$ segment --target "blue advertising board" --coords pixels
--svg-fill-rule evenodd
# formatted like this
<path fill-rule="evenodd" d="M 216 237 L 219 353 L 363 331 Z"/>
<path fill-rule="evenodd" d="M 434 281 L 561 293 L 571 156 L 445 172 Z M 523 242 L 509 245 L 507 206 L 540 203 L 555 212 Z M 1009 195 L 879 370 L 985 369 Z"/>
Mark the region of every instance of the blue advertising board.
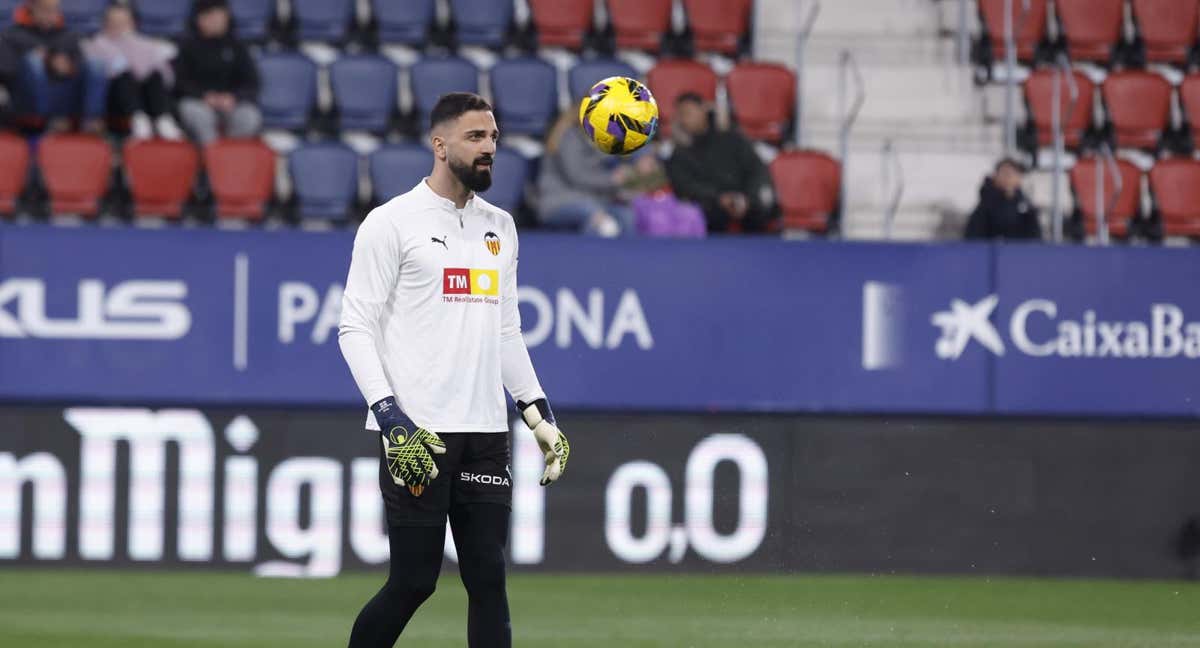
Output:
<path fill-rule="evenodd" d="M 1196 416 L 1200 361 L 1200 299 L 1191 285 L 1200 274 L 1200 254 L 1193 250 L 1020 246 L 795 242 L 750 239 L 668 240 L 598 240 L 567 235 L 523 234 L 518 294 L 525 336 L 542 383 L 557 407 L 616 410 L 1136 415 Z M 157 403 L 334 406 L 362 404 L 338 349 L 336 326 L 353 233 L 247 230 L 0 227 L 0 399 L 13 402 Z"/>

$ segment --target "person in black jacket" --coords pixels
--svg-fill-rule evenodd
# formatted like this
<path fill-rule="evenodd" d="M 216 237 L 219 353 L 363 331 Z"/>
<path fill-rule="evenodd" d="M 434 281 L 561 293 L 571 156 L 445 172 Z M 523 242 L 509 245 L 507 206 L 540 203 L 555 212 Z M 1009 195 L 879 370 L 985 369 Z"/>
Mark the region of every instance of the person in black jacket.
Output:
<path fill-rule="evenodd" d="M 749 140 L 735 130 L 718 130 L 712 123 L 711 109 L 696 93 L 685 93 L 677 99 L 674 126 L 683 140 L 675 149 L 667 164 L 667 173 L 674 191 L 679 198 L 698 203 L 704 211 L 709 232 L 725 232 L 729 231 L 758 232 L 766 231 L 777 216 L 774 210 L 774 189 L 767 167 L 758 156 Z"/>
<path fill-rule="evenodd" d="M 259 88 L 258 70 L 246 47 L 233 36 L 231 13 L 226 0 L 197 0 L 194 6 L 193 35 L 181 45 L 176 61 L 176 88 L 180 96 L 179 113 L 185 127 L 200 144 L 207 144 L 221 136 L 222 130 L 227 137 L 248 137 L 257 134 L 261 125 L 261 112 L 255 103 Z"/>
<path fill-rule="evenodd" d="M 1009 157 L 998 162 L 993 174 L 985 179 L 980 189 L 980 202 L 970 217 L 965 234 L 966 239 L 981 239 L 1040 240 L 1042 235 L 1037 209 L 1023 192 L 1021 186 L 1025 167 Z"/>

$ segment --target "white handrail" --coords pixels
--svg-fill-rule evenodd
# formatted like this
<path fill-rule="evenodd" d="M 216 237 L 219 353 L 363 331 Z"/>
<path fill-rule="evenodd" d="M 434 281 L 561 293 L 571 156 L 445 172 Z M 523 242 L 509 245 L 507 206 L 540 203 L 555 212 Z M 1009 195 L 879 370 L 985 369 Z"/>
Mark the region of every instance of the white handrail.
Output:
<path fill-rule="evenodd" d="M 1006 71 L 1005 80 L 1005 104 L 1004 117 L 1005 135 L 1004 154 L 1011 157 L 1016 147 L 1015 114 L 1016 90 L 1016 77 L 1017 53 L 1015 39 L 1016 30 L 1023 30 L 1030 11 L 1030 0 L 1022 0 L 1022 12 L 1018 19 L 1018 25 L 1015 30 L 1012 13 L 1013 7 L 1013 0 L 1005 0 L 1004 7 L 1004 30 Z"/>
<path fill-rule="evenodd" d="M 865 102 L 866 94 L 865 84 L 859 67 L 853 55 L 847 50 L 842 50 L 839 62 L 838 87 L 838 99 L 839 113 L 843 119 L 839 134 L 839 155 L 841 167 L 839 194 L 843 205 L 843 216 L 850 203 L 848 194 L 849 138 L 852 128 Z M 847 108 L 849 84 L 849 76 L 852 72 L 856 88 L 856 96 L 852 104 Z"/>
<path fill-rule="evenodd" d="M 884 219 L 884 238 L 889 240 L 892 238 L 895 218 L 904 193 L 905 185 L 902 166 L 899 155 L 895 148 L 893 140 L 889 138 L 884 141 L 881 154 L 881 166 L 882 190 L 885 194 L 890 186 L 894 184 L 891 199 L 885 210 Z"/>
<path fill-rule="evenodd" d="M 805 51 L 807 43 L 821 9 L 821 3 L 817 0 L 812 0 L 809 4 L 809 12 L 801 28 L 797 39 L 796 72 L 797 79 L 794 140 L 797 148 L 803 148 L 804 118 L 804 110 L 805 106 L 804 91 L 805 69 Z"/>
<path fill-rule="evenodd" d="M 1078 98 L 1078 91 L 1069 62 L 1065 55 L 1060 54 L 1056 61 L 1052 91 L 1052 131 L 1053 139 L 1051 216 L 1052 222 L 1053 242 L 1061 244 L 1063 237 L 1063 220 L 1062 205 L 1060 196 L 1065 152 L 1064 121 L 1061 115 L 1061 86 L 1065 79 L 1068 86 L 1070 101 L 1068 105 L 1066 122 L 1070 123 Z"/>

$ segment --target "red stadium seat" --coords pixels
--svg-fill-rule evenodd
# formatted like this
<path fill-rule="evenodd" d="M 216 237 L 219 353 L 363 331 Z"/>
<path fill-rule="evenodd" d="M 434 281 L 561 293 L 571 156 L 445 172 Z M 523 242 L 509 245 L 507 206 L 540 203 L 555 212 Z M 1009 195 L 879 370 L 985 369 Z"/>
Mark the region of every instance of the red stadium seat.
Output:
<path fill-rule="evenodd" d="M 1144 71 L 1129 70 L 1110 73 L 1102 87 L 1102 93 L 1109 117 L 1114 126 L 1117 146 L 1144 149 L 1157 148 L 1163 132 L 1169 125 L 1171 105 L 1171 85 L 1162 75 Z"/>
<path fill-rule="evenodd" d="M 1151 170 L 1149 176 L 1151 190 L 1161 217 L 1164 234 L 1170 236 L 1200 236 L 1200 161 L 1189 159 L 1166 159 L 1158 162 Z"/>
<path fill-rule="evenodd" d="M 1078 98 L 1074 108 L 1070 110 L 1070 92 L 1065 81 L 1061 89 L 1060 102 L 1061 109 L 1060 117 L 1063 121 L 1064 131 L 1064 140 L 1067 147 L 1074 148 L 1079 147 L 1085 133 L 1091 128 L 1093 121 L 1094 85 L 1088 77 L 1080 72 L 1073 70 L 1072 75 L 1078 89 Z M 1038 146 L 1050 146 L 1053 141 L 1052 121 L 1054 74 L 1054 70 L 1037 70 L 1024 82 L 1024 92 L 1028 109 L 1036 134 Z"/>
<path fill-rule="evenodd" d="M 1146 49 L 1146 58 L 1148 62 L 1172 63 L 1181 64 L 1186 62 L 1189 51 L 1197 39 L 1197 26 L 1200 21 L 1200 0 L 1133 0 L 1132 5 L 1135 18 Z"/>
<path fill-rule="evenodd" d="M 733 55 L 737 54 L 742 39 L 749 29 L 750 17 L 753 6 L 753 0 L 684 0 L 688 22 L 693 34 L 695 49 L 699 51 Z"/>
<path fill-rule="evenodd" d="M 15 210 L 17 200 L 23 190 L 28 176 L 29 160 L 30 156 L 28 144 L 24 138 L 3 131 L 0 135 L 0 213 L 7 214 L 12 214 Z"/>
<path fill-rule="evenodd" d="M 594 8 L 592 0 L 529 0 L 533 25 L 537 28 L 538 45 L 544 47 L 561 47 L 577 51 L 583 48 L 585 36 L 592 29 Z"/>
<path fill-rule="evenodd" d="M 162 140 L 129 140 L 124 149 L 124 163 L 134 203 L 135 216 L 151 215 L 175 218 L 181 217 L 183 205 L 190 195 L 199 166 L 199 153 L 190 143 Z"/>
<path fill-rule="evenodd" d="M 51 211 L 56 214 L 75 214 L 83 216 L 94 216 L 98 213 L 101 200 L 110 187 L 112 171 L 112 150 L 105 140 L 97 136 L 77 134 L 56 134 L 42 138 L 38 146 L 38 166 L 49 194 Z"/>
<path fill-rule="evenodd" d="M 1189 124 L 1194 145 L 1200 149 L 1200 74 L 1193 74 L 1184 78 L 1179 87 L 1180 98 L 1185 121 Z"/>
<path fill-rule="evenodd" d="M 656 100 L 660 112 L 659 131 L 664 137 L 670 135 L 670 120 L 673 115 L 677 98 L 684 93 L 693 92 L 710 101 L 714 101 L 716 97 L 718 78 L 714 71 L 706 64 L 690 59 L 662 59 L 647 74 L 647 83 Z"/>
<path fill-rule="evenodd" d="M 1104 166 L 1104 205 L 1109 232 L 1114 236 L 1123 237 L 1128 234 L 1130 221 L 1138 217 L 1141 204 L 1141 185 L 1142 171 L 1128 160 L 1117 159 L 1117 167 L 1122 181 L 1122 189 L 1116 205 L 1111 205 L 1116 189 L 1106 162 L 1094 156 L 1090 156 L 1079 160 L 1070 172 L 1070 180 L 1077 207 L 1080 211 L 1088 234 L 1093 236 L 1096 232 L 1096 181 L 1097 165 Z"/>
<path fill-rule="evenodd" d="M 266 206 L 273 192 L 275 172 L 275 153 L 258 139 L 221 140 L 208 145 L 204 152 L 204 163 L 216 201 L 218 218 L 241 218 L 257 220 L 265 216 Z"/>
<path fill-rule="evenodd" d="M 785 66 L 767 63 L 740 63 L 727 76 L 727 87 L 734 115 L 738 123 L 748 137 L 777 144 L 782 140 L 789 124 L 795 116 L 796 84 L 796 75 Z"/>
<path fill-rule="evenodd" d="M 661 50 L 662 39 L 670 30 L 672 0 L 607 0 L 607 4 L 609 20 L 615 32 L 616 47 L 622 49 L 633 49 L 654 52 Z"/>
<path fill-rule="evenodd" d="M 1012 0 L 1012 23 L 1018 61 L 1029 62 L 1033 60 L 1038 45 L 1046 36 L 1048 17 L 1047 0 L 1031 0 L 1029 11 L 1025 13 L 1020 0 Z M 982 22 L 990 40 L 993 60 L 1002 61 L 1006 59 L 1006 47 L 1004 27 L 1004 8 L 1005 0 L 979 0 L 978 7 Z"/>
<path fill-rule="evenodd" d="M 840 200 L 840 163 L 824 152 L 807 150 L 781 152 L 772 162 L 769 167 L 782 213 L 783 228 L 816 232 L 827 232 L 830 217 L 837 212 Z"/>
<path fill-rule="evenodd" d="M 1124 20 L 1124 0 L 1056 0 L 1056 10 L 1061 27 L 1066 37 L 1068 54 L 1072 60 L 1106 63 L 1110 60 L 1114 47 L 1121 38 Z"/>

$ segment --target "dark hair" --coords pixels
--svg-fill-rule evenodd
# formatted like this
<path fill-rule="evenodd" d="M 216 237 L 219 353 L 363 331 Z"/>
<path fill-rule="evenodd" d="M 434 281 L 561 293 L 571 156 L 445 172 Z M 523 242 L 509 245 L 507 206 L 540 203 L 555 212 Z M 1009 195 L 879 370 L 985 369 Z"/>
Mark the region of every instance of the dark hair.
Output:
<path fill-rule="evenodd" d="M 476 111 L 491 111 L 492 107 L 484 98 L 474 93 L 462 92 L 454 92 L 442 95 L 432 110 L 430 116 L 430 126 L 431 130 L 435 128 L 442 123 L 456 119 L 467 112 Z"/>
<path fill-rule="evenodd" d="M 691 91 L 680 94 L 676 99 L 676 106 L 685 103 L 694 103 L 702 105 L 706 102 L 698 93 Z"/>
<path fill-rule="evenodd" d="M 1027 170 L 1025 165 L 1015 158 L 1009 157 L 1005 157 L 998 161 L 995 166 L 994 171 L 999 172 L 1003 167 L 1008 166 L 1019 173 L 1024 174 Z"/>

